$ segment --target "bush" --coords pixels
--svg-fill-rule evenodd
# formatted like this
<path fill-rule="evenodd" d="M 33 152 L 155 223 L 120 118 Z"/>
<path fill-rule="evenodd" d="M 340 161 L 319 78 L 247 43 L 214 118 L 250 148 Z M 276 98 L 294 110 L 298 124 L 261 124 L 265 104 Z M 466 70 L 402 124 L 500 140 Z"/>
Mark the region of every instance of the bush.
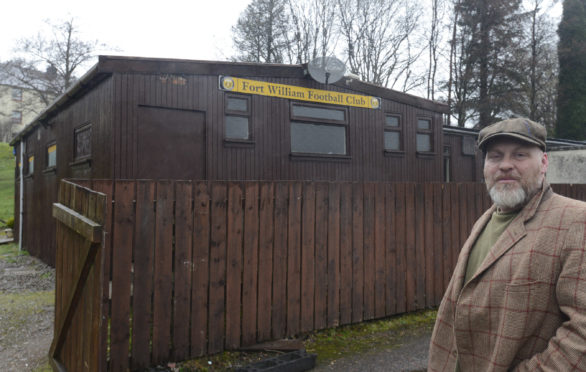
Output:
<path fill-rule="evenodd" d="M 6 222 L 6 227 L 13 229 L 14 227 L 14 217 L 10 217 Z"/>

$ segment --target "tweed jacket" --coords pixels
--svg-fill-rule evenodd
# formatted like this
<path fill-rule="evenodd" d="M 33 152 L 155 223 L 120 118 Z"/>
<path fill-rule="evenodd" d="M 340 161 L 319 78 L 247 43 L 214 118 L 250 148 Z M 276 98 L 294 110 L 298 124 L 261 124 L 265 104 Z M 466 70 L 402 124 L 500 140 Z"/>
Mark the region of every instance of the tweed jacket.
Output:
<path fill-rule="evenodd" d="M 541 190 L 518 214 L 491 249 L 478 271 L 467 283 L 463 283 L 469 254 L 472 246 L 495 210 L 493 205 L 475 224 L 469 237 L 462 248 L 452 277 L 440 306 L 431 340 L 428 371 L 454 371 L 458 360 L 462 372 L 508 371 L 586 371 L 586 203 L 556 195 L 545 181 Z"/>

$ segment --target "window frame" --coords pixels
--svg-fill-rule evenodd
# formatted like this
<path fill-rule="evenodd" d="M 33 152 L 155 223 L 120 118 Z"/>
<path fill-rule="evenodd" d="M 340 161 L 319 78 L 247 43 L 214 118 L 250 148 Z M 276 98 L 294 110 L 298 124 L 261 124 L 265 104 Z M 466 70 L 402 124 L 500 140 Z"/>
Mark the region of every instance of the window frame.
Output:
<path fill-rule="evenodd" d="M 85 154 L 78 157 L 77 150 L 78 134 L 88 130 L 93 132 L 92 123 L 84 123 L 84 124 L 74 129 L 73 142 L 73 163 L 70 165 L 75 165 L 81 163 L 90 161 L 92 157 L 92 153 L 93 149 L 92 142 L 93 133 L 90 133 L 90 149 L 89 154 Z"/>
<path fill-rule="evenodd" d="M 23 89 L 21 88 L 16 87 L 12 87 L 11 98 L 12 96 L 12 101 L 18 102 L 22 102 L 23 98 Z"/>
<path fill-rule="evenodd" d="M 331 105 L 319 104 L 313 104 L 302 102 L 291 101 L 289 107 L 290 116 L 289 135 L 290 154 L 291 158 L 318 159 L 322 158 L 339 159 L 351 159 L 351 151 L 349 138 L 348 107 L 332 107 Z M 344 127 L 345 143 L 345 154 L 335 154 L 317 153 L 299 152 L 293 151 L 291 137 L 293 123 L 302 124 L 308 124 L 320 126 L 329 126 Z M 310 116 L 296 115 L 294 113 L 294 106 L 300 106 L 312 108 L 316 108 L 330 110 L 342 111 L 344 115 L 344 119 L 342 120 L 315 118 Z"/>
<path fill-rule="evenodd" d="M 224 133 L 223 135 L 225 144 L 232 145 L 254 145 L 255 142 L 252 121 L 252 100 L 250 96 L 231 93 L 225 93 L 224 98 L 224 123 L 223 127 Z M 226 127 L 227 121 L 226 119 L 228 116 L 246 118 L 248 122 L 248 138 L 231 138 L 226 136 Z M 229 109 L 228 104 L 230 98 L 245 100 L 246 102 L 246 111 Z"/>
<path fill-rule="evenodd" d="M 398 113 L 390 112 L 384 112 L 383 133 L 383 149 L 385 154 L 394 155 L 402 155 L 405 153 L 404 148 L 404 135 L 402 115 Z M 387 149 L 385 143 L 385 132 L 394 132 L 398 133 L 399 137 L 399 149 Z M 393 117 L 397 118 L 398 126 L 394 127 L 387 124 L 387 117 Z"/>
<path fill-rule="evenodd" d="M 416 136 L 415 141 L 416 141 L 415 145 L 416 153 L 423 155 L 435 155 L 435 150 L 434 141 L 433 118 L 426 116 L 416 116 Z M 428 135 L 429 137 L 430 151 L 422 151 L 418 150 L 417 135 L 421 135 Z M 419 121 L 429 121 L 429 129 L 419 129 Z"/>
<path fill-rule="evenodd" d="M 45 147 L 45 172 L 55 171 L 57 166 L 57 146 L 56 141 L 50 141 Z M 54 146 L 55 146 L 54 153 L 55 151 L 55 163 L 56 164 L 52 165 L 49 164 L 50 154 L 49 149 Z"/>
<path fill-rule="evenodd" d="M 13 110 L 11 113 L 11 124 L 21 125 L 22 123 L 23 118 L 22 111 L 18 110 Z M 18 118 L 15 118 L 15 114 L 19 115 L 18 116 Z"/>

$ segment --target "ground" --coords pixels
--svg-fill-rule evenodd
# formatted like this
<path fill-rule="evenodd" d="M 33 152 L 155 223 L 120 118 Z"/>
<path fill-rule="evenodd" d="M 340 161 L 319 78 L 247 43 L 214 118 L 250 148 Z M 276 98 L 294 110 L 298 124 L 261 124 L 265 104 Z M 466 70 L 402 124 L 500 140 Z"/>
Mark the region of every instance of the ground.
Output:
<path fill-rule="evenodd" d="M 26 254 L 18 254 L 17 248 L 2 246 L 0 250 L 0 370 L 9 372 L 16 371 L 39 371 L 46 370 L 48 358 L 48 352 L 53 335 L 54 307 L 54 270 L 37 259 Z"/>

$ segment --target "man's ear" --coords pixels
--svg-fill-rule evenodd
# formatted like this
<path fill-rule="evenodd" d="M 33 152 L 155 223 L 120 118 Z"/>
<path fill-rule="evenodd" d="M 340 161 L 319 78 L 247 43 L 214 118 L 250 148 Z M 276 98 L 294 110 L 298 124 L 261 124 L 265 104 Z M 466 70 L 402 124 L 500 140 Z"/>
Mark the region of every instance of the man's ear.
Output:
<path fill-rule="evenodd" d="M 541 167 L 542 173 L 546 174 L 548 166 L 549 162 L 548 161 L 548 157 L 547 153 L 544 152 L 542 155 L 541 162 Z"/>

